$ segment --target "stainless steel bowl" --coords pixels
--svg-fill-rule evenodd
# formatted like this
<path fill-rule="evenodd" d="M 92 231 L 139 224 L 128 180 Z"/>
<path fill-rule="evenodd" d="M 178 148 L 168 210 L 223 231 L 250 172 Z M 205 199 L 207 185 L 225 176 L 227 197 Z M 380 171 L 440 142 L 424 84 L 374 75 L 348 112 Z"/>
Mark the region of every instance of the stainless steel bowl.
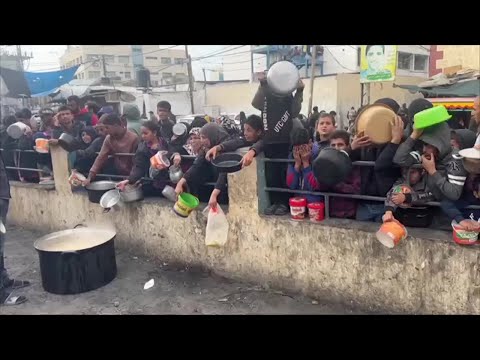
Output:
<path fill-rule="evenodd" d="M 105 209 L 105 213 L 113 209 L 114 210 L 118 210 L 122 207 L 123 203 L 122 198 L 118 189 L 113 189 L 115 190 L 110 190 L 103 194 L 100 200 L 100 203 L 101 207 Z"/>
<path fill-rule="evenodd" d="M 125 203 L 140 201 L 144 199 L 144 196 L 143 191 L 141 186 L 131 187 L 133 186 L 127 186 L 125 190 L 120 192 L 121 198 Z"/>
<path fill-rule="evenodd" d="M 173 202 L 176 202 L 176 194 L 174 188 L 168 185 L 163 189 L 162 194 L 163 196 L 169 200 Z"/>
<path fill-rule="evenodd" d="M 298 70 L 296 66 L 292 63 L 288 61 L 279 61 L 271 66 L 267 74 L 267 82 L 271 90 L 275 93 L 279 95 L 287 95 L 292 93 L 297 87 L 300 79 L 300 75 Z"/>

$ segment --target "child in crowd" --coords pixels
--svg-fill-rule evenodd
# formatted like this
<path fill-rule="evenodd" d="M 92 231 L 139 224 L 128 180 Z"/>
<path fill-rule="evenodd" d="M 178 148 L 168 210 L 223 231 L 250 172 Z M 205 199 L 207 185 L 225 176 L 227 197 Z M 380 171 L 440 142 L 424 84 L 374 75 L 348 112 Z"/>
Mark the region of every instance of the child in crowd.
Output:
<path fill-rule="evenodd" d="M 85 175 L 88 175 L 88 171 L 93 164 L 97 156 L 101 149 L 106 136 L 105 126 L 104 126 L 103 122 L 107 115 L 106 113 L 100 117 L 96 126 L 95 127 L 96 135 L 87 136 L 94 139 L 88 145 L 85 149 L 81 149 L 76 151 L 76 161 L 74 167 L 75 169 Z M 107 164 L 102 170 L 103 173 L 109 173 L 113 165 L 113 159 L 108 159 Z M 88 141 L 88 137 L 83 142 Z"/>
<path fill-rule="evenodd" d="M 462 194 L 458 201 L 453 201 L 446 199 L 442 200 L 441 207 L 445 214 L 452 220 L 456 220 L 464 229 L 474 231 L 480 231 L 480 223 L 476 220 L 480 218 L 480 210 L 466 208 L 470 205 L 480 205 L 480 175 L 474 174 L 468 174 Z M 451 131 L 451 138 L 452 148 L 455 150 L 460 150 L 472 147 L 475 141 L 475 134 L 473 131 L 465 129 Z"/>
<path fill-rule="evenodd" d="M 450 129 L 446 123 L 442 123 L 430 127 L 424 130 L 415 129 L 410 136 L 404 143 L 400 145 L 394 157 L 394 163 L 402 167 L 409 167 L 415 164 L 422 164 L 426 172 L 426 187 L 431 194 L 433 199 L 440 201 L 447 199 L 453 201 L 459 200 L 466 180 L 467 174 L 460 159 L 456 156 L 456 150 L 453 150 L 450 143 L 451 133 Z M 423 144 L 422 154 L 414 150 L 417 140 L 421 140 Z"/>
<path fill-rule="evenodd" d="M 368 136 L 358 134 L 351 143 L 351 147 L 352 151 L 351 156 L 352 161 L 371 161 L 375 162 L 375 168 L 364 166 L 360 167 L 361 181 L 361 189 L 360 194 L 371 196 L 379 196 L 384 197 L 401 175 L 400 169 L 396 167 L 392 166 L 391 162 L 386 162 L 384 166 L 377 167 L 378 163 L 384 157 L 391 158 L 396 151 L 402 139 L 404 125 L 402 120 L 399 124 L 397 120 L 397 128 L 402 129 L 397 136 L 393 137 L 391 142 L 385 145 L 379 146 L 372 143 Z M 356 219 L 360 221 L 368 221 L 381 222 L 384 211 L 384 204 L 374 201 L 363 201 L 358 204 L 357 210 Z M 400 107 L 396 101 L 390 98 L 378 99 L 375 103 L 389 106 L 396 114 Z"/>
<path fill-rule="evenodd" d="M 86 152 L 98 136 L 95 128 L 91 126 L 87 126 L 82 132 L 80 138 L 81 149 L 76 152 L 74 167 L 78 172 L 82 173 L 86 173 L 90 169 L 94 162 L 97 155 L 96 152 L 90 156 L 85 156 Z M 97 150 L 100 151 L 100 149 Z"/>
<path fill-rule="evenodd" d="M 138 183 L 141 181 L 142 177 L 150 175 L 153 179 L 152 184 L 144 184 L 143 189 L 145 194 L 154 195 L 160 195 L 165 186 L 169 183 L 169 179 L 168 168 L 161 164 L 150 170 L 150 159 L 159 151 L 167 151 L 168 147 L 167 143 L 160 137 L 160 127 L 156 121 L 145 121 L 140 128 L 142 141 L 135 152 L 134 163 L 129 175 L 128 179 L 119 183 L 118 186 L 123 191 L 127 185 L 133 185 Z"/>
<path fill-rule="evenodd" d="M 137 149 L 139 141 L 138 136 L 124 127 L 119 116 L 115 114 L 108 114 L 102 122 L 105 127 L 107 135 L 103 144 L 100 152 L 91 168 L 87 180 L 83 182 L 85 187 L 87 185 L 92 181 L 107 162 L 109 155 L 112 155 L 120 153 L 134 153 Z M 133 165 L 133 161 L 132 156 L 124 155 L 115 155 L 113 158 L 115 170 L 118 175 L 129 175 Z"/>
<path fill-rule="evenodd" d="M 336 129 L 336 124 L 335 119 L 332 114 L 325 113 L 321 113 L 318 121 L 316 125 L 316 141 L 313 146 L 313 152 L 317 154 L 323 149 L 330 146 L 330 141 L 329 137 L 331 133 L 333 133 Z"/>
<path fill-rule="evenodd" d="M 202 145 L 202 148 L 191 167 L 184 175 L 182 179 L 178 182 L 175 190 L 178 195 L 184 192 L 187 185 L 190 193 L 200 196 L 200 187 L 209 181 L 214 181 L 218 179 L 218 173 L 211 163 L 206 158 L 206 152 L 213 147 L 220 144 L 229 138 L 228 133 L 218 124 L 211 122 L 202 127 L 200 131 L 200 137 Z M 225 192 L 223 187 L 225 183 L 217 183 L 216 187 L 222 192 Z"/>
<path fill-rule="evenodd" d="M 211 148 L 206 154 L 206 159 L 210 161 L 216 157 L 219 153 L 232 152 L 245 147 L 250 147 L 247 153 L 253 157 L 255 157 L 257 153 L 262 151 L 262 146 L 263 124 L 261 118 L 256 115 L 251 115 L 244 123 L 244 136 L 235 136 L 235 135 L 228 140 L 218 145 Z M 209 201 L 210 207 L 215 208 L 217 204 L 218 197 L 221 193 L 222 189 L 226 189 L 227 183 L 227 173 L 220 173 L 217 181 L 217 185 L 211 194 Z"/>

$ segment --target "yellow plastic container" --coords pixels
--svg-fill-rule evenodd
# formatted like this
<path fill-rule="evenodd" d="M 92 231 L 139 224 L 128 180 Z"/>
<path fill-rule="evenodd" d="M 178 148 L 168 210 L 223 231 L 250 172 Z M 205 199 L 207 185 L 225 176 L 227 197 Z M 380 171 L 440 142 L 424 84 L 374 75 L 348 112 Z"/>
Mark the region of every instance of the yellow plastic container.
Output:
<path fill-rule="evenodd" d="M 188 193 L 183 193 L 178 196 L 178 199 L 174 206 L 174 212 L 178 215 L 182 217 L 188 217 L 193 210 L 199 205 L 199 199 L 194 196 Z"/>

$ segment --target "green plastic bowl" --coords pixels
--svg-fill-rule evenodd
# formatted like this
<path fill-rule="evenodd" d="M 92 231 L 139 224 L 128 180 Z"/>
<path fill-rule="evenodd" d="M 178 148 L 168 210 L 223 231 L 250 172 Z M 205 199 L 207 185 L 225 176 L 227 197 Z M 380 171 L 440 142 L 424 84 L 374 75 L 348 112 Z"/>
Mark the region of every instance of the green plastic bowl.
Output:
<path fill-rule="evenodd" d="M 417 113 L 414 117 L 414 127 L 417 129 L 423 129 L 446 121 L 452 117 L 448 112 L 446 108 L 442 105 L 438 106 L 431 108 L 427 109 Z"/>

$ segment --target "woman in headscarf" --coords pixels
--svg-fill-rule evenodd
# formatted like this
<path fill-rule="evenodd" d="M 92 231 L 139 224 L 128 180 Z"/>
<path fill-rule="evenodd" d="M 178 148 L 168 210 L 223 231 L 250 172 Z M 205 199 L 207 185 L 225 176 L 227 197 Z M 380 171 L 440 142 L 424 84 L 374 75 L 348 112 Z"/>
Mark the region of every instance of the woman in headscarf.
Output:
<path fill-rule="evenodd" d="M 218 179 L 218 173 L 211 163 L 206 160 L 205 156 L 208 149 L 220 144 L 228 138 L 229 136 L 225 129 L 221 126 L 215 123 L 208 123 L 200 129 L 200 139 L 202 147 L 190 169 L 185 173 L 183 177 L 178 183 L 175 190 L 178 195 L 184 192 L 186 184 L 192 194 L 199 196 L 200 192 L 200 187 L 207 182 Z M 223 181 L 218 181 L 216 186 L 223 190 Z"/>
<path fill-rule="evenodd" d="M 81 150 L 76 151 L 76 155 L 74 165 L 75 170 L 81 173 L 88 173 L 89 169 L 90 169 L 94 162 L 96 157 L 96 153 L 91 156 L 84 156 L 87 150 L 94 142 L 97 139 L 98 135 L 94 127 L 90 126 L 86 126 L 80 135 Z"/>

